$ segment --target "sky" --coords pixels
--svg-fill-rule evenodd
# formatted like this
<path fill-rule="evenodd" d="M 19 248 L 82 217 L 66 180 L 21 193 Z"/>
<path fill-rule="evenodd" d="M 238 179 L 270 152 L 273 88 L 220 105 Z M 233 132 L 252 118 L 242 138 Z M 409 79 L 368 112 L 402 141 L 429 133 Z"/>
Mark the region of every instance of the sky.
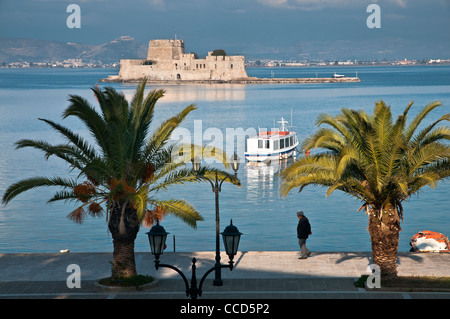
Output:
<path fill-rule="evenodd" d="M 186 51 L 202 54 L 215 49 L 225 49 L 228 54 L 243 54 L 249 57 L 284 57 L 296 60 L 322 58 L 332 59 L 397 58 L 415 59 L 420 58 L 450 58 L 450 0 L 248 0 L 130 0 L 126 1 L 112 0 L 0 0 L 0 37 L 13 37 L 93 44 L 102 44 L 124 35 L 132 37 L 145 44 L 152 39 L 178 38 L 184 40 Z M 66 11 L 69 4 L 78 4 L 81 10 L 81 28 L 68 28 L 66 22 L 70 14 Z M 377 4 L 380 9 L 380 28 L 369 28 L 366 21 L 373 12 L 366 12 L 369 4 Z"/>

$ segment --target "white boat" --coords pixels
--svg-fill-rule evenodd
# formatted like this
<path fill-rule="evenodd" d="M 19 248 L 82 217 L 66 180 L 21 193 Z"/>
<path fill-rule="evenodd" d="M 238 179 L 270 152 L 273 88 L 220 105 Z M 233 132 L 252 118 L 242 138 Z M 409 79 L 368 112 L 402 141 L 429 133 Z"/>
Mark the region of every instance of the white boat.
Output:
<path fill-rule="evenodd" d="M 444 234 L 432 231 L 426 230 L 425 231 L 421 231 L 416 234 L 411 238 L 410 243 L 412 247 L 410 251 L 413 252 L 445 252 L 450 253 L 450 242 L 448 238 Z"/>
<path fill-rule="evenodd" d="M 272 160 L 278 160 L 287 158 L 296 155 L 296 148 L 299 144 L 296 133 L 288 130 L 288 122 L 282 117 L 280 122 L 280 128 L 269 131 L 259 131 L 258 135 L 247 139 L 247 151 L 244 153 L 247 160 L 251 162 L 268 162 Z"/>
<path fill-rule="evenodd" d="M 332 77 L 333 78 L 344 78 L 347 76 L 339 74 L 335 73 L 334 73 Z"/>

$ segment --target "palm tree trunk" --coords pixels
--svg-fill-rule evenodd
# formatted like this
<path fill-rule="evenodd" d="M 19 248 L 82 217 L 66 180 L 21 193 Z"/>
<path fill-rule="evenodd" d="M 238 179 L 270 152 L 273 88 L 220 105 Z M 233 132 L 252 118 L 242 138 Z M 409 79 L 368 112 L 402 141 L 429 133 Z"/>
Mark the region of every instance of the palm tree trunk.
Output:
<path fill-rule="evenodd" d="M 134 244 L 140 225 L 136 214 L 136 210 L 132 209 L 127 203 L 122 204 L 114 203 L 110 210 L 109 222 L 108 227 L 112 235 L 114 248 L 113 255 L 112 269 L 111 278 L 128 277 L 137 275 L 135 262 L 134 249 Z"/>
<path fill-rule="evenodd" d="M 400 219 L 397 212 L 393 209 L 385 210 L 378 210 L 372 209 L 369 214 L 369 223 L 368 228 L 371 238 L 373 263 L 380 267 L 381 277 L 385 279 L 393 279 L 397 278 L 397 256 L 399 240 L 399 234 L 401 230 L 400 223 Z"/>

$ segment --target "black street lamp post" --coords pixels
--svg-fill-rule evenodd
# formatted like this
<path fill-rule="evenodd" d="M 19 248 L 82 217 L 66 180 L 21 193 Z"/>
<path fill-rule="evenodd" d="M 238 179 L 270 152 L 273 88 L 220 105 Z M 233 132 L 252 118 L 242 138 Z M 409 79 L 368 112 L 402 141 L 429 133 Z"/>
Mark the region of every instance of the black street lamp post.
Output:
<path fill-rule="evenodd" d="M 217 171 L 215 174 L 215 180 L 212 180 L 207 177 L 203 175 L 197 175 L 198 178 L 203 179 L 209 181 L 212 187 L 212 190 L 215 194 L 215 210 L 216 232 L 216 257 L 215 255 L 216 266 L 220 266 L 220 259 L 221 261 L 220 252 L 220 247 L 219 232 L 220 227 L 219 206 L 219 195 L 223 183 L 229 176 L 225 177 L 219 181 Z M 235 152 L 231 159 L 232 167 L 234 171 L 234 177 L 237 177 L 237 172 L 239 168 L 239 158 Z M 217 267 L 215 273 L 215 278 L 213 282 L 213 286 L 222 286 L 223 282 L 221 276 L 221 268 Z M 193 167 L 194 171 L 198 173 L 200 169 L 200 161 L 197 157 L 193 162 Z"/>
<path fill-rule="evenodd" d="M 155 256 L 155 268 L 164 267 L 172 269 L 178 273 L 183 278 L 186 289 L 186 295 L 191 297 L 191 299 L 195 299 L 202 294 L 202 289 L 204 281 L 206 278 L 212 271 L 223 268 L 228 268 L 233 271 L 233 258 L 237 253 L 241 234 L 230 220 L 230 225 L 226 227 L 222 234 L 223 239 L 226 252 L 230 259 L 228 265 L 216 264 L 205 273 L 201 279 L 199 286 L 197 286 L 196 267 L 196 258 L 192 258 L 192 276 L 190 286 L 186 277 L 180 269 L 172 265 L 164 264 L 160 264 L 159 257 L 163 252 L 168 233 L 165 230 L 158 222 L 147 234 L 148 234 L 151 251 Z"/>

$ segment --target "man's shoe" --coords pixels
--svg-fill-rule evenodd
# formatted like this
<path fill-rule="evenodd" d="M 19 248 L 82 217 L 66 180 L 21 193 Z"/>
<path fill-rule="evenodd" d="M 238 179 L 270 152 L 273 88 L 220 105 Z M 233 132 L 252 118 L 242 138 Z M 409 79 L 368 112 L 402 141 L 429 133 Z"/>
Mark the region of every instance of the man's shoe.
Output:
<path fill-rule="evenodd" d="M 311 254 L 311 253 L 310 251 L 307 255 L 308 258 Z"/>
<path fill-rule="evenodd" d="M 297 259 L 307 259 L 307 257 L 300 257 Z"/>

